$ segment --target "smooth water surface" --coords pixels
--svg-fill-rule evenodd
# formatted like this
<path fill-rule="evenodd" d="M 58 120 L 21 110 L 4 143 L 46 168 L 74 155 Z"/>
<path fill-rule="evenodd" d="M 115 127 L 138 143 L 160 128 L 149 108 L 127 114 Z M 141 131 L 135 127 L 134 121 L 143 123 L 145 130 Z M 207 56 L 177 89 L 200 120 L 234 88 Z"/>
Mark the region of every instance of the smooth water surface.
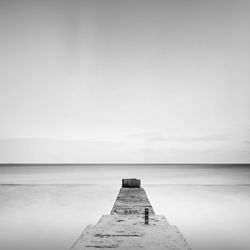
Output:
<path fill-rule="evenodd" d="M 120 188 L 121 178 L 134 177 L 142 179 L 142 185 L 145 189 L 156 213 L 165 215 L 170 223 L 178 226 L 193 250 L 250 250 L 250 233 L 250 167 L 235 165 L 158 165 L 119 165 L 52 166 L 26 166 L 0 166 L 0 249 L 7 250 L 66 250 L 70 247 L 88 224 L 95 224 L 103 214 L 109 214 Z"/>

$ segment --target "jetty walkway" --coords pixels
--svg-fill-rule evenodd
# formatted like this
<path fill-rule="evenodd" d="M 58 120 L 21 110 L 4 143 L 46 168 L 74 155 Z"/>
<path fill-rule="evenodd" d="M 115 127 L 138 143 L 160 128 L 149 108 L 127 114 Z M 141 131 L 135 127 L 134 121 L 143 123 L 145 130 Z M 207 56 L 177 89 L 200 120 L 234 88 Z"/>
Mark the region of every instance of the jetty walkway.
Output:
<path fill-rule="evenodd" d="M 177 227 L 169 224 L 164 216 L 160 215 L 155 215 L 153 208 L 148 199 L 145 190 L 140 185 L 140 180 L 134 179 L 123 179 L 122 186 L 109 216 L 104 214 L 96 225 L 88 225 L 70 250 L 112 249 L 121 250 L 191 250 L 183 236 L 180 232 Z"/>

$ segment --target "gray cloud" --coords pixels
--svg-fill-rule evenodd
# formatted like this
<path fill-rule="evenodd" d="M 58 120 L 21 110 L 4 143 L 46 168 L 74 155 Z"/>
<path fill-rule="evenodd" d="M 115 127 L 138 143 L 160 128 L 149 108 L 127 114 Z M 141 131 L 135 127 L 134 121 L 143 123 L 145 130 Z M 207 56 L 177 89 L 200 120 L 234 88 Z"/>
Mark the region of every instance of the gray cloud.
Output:
<path fill-rule="evenodd" d="M 137 151 L 143 161 L 178 160 L 191 156 L 193 161 L 220 160 L 222 156 L 217 152 L 219 143 L 238 154 L 229 154 L 239 160 L 243 156 L 238 153 L 248 149 L 249 133 L 240 129 L 250 127 L 250 87 L 249 83 L 250 41 L 249 25 L 250 21 L 250 1 L 238 0 L 232 1 L 220 0 L 216 1 L 184 0 L 173 1 L 151 0 L 107 0 L 103 1 L 95 0 L 70 1 L 62 0 L 46 1 L 14 0 L 0 2 L 0 139 L 34 138 L 33 143 L 29 140 L 5 142 L 1 143 L 0 161 L 24 159 L 21 153 L 23 149 L 27 149 L 23 154 L 25 158 L 39 161 L 52 159 L 72 161 L 76 159 L 87 160 L 103 159 L 109 161 L 126 161 L 136 159 L 137 154 L 129 155 Z M 211 147 L 211 155 L 199 156 L 196 152 Z M 177 154 L 171 156 L 171 147 L 177 143 L 179 148 L 173 148 Z M 41 138 L 53 138 L 61 140 L 45 140 Z M 229 133 L 235 129 L 235 133 Z"/>
<path fill-rule="evenodd" d="M 151 132 L 147 133 L 143 133 L 133 134 L 128 137 L 132 140 L 134 139 L 137 140 L 141 140 L 149 142 L 191 142 L 189 143 L 196 142 L 208 142 L 225 141 L 230 140 L 232 136 L 228 134 L 223 134 L 204 136 L 167 136 Z"/>

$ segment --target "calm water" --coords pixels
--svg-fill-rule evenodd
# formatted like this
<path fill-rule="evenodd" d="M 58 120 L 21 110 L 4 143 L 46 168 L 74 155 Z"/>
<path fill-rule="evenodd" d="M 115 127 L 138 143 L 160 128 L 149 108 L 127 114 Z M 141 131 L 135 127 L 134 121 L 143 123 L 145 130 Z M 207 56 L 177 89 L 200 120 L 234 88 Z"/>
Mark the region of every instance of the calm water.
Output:
<path fill-rule="evenodd" d="M 103 214 L 108 214 L 112 207 L 120 187 L 121 178 L 130 177 L 142 178 L 142 185 L 145 189 L 156 213 L 165 215 L 170 223 L 178 226 L 193 250 L 250 250 L 250 166 L 230 165 L 145 165 L 137 166 L 133 165 L 71 166 L 48 166 L 0 166 L 0 250 L 65 250 L 70 248 L 87 224 L 95 224 Z"/>

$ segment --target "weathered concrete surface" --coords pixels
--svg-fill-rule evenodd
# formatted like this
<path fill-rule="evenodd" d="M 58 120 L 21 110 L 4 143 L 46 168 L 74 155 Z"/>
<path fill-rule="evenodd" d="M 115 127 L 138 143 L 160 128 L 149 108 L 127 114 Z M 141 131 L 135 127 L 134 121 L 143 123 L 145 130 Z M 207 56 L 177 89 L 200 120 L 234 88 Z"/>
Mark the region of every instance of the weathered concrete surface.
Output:
<path fill-rule="evenodd" d="M 149 214 L 154 214 L 154 212 L 152 207 L 147 197 L 145 190 L 142 188 L 121 188 L 114 205 L 112 209 L 111 214 L 115 214 L 114 213 L 122 215 L 129 214 L 144 214 L 145 208 L 149 208 Z"/>
<path fill-rule="evenodd" d="M 143 188 L 121 188 L 110 215 L 103 215 L 96 225 L 90 225 L 86 228 L 72 247 L 71 250 L 109 249 L 124 250 L 186 250 L 191 250 L 184 238 L 177 228 L 177 227 L 169 224 L 164 216 L 159 215 L 155 215 L 152 207 Z M 149 224 L 145 225 L 144 212 L 145 208 L 149 208 Z"/>
<path fill-rule="evenodd" d="M 169 224 L 164 216 L 154 215 L 150 217 L 148 225 L 145 225 L 143 215 L 104 215 L 96 225 L 92 227 L 88 227 L 73 246 L 72 249 L 76 250 L 103 249 L 135 250 L 174 250 L 188 250 L 190 249 L 184 238 L 176 227 Z"/>

